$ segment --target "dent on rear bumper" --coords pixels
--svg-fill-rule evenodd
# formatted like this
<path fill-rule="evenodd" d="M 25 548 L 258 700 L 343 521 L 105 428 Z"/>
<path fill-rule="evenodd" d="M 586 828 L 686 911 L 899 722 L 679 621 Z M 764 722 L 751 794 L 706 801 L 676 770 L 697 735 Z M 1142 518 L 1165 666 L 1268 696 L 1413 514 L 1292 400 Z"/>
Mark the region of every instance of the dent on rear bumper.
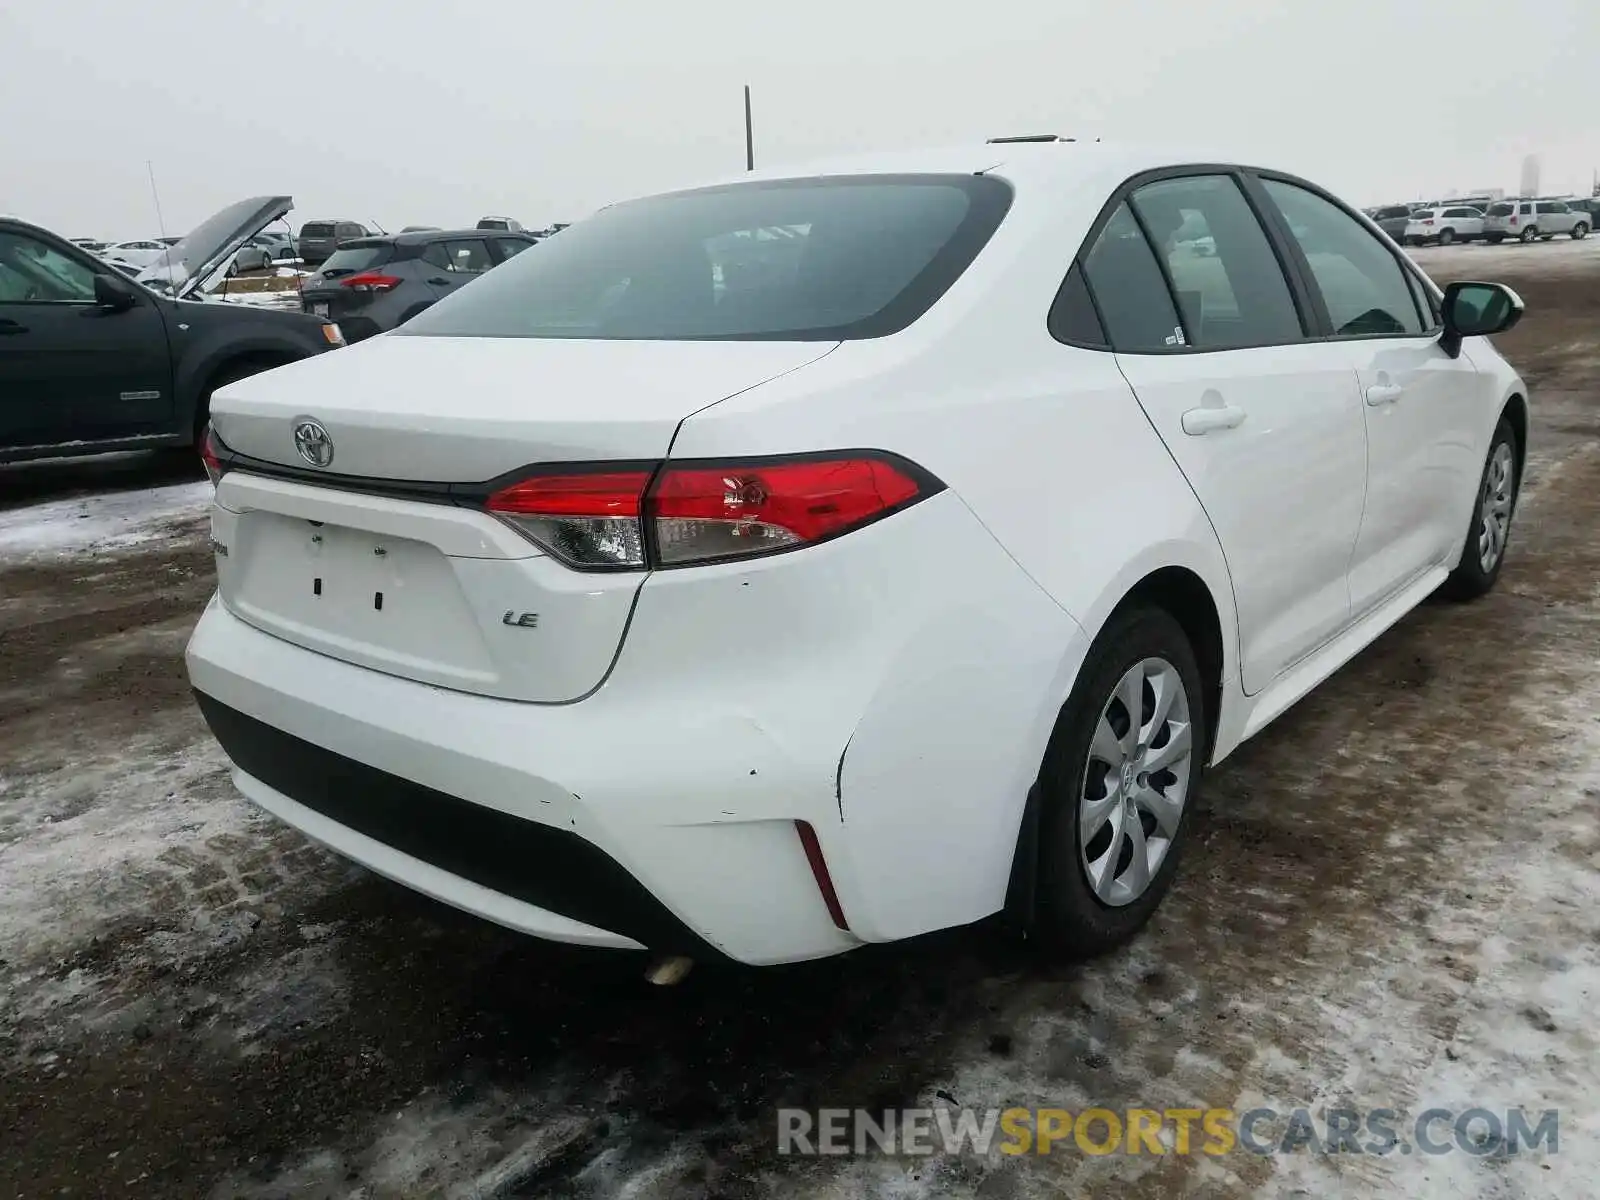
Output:
<path fill-rule="evenodd" d="M 759 964 L 808 958 L 979 919 L 1002 906 L 1022 810 L 1057 712 L 1087 645 L 1081 629 L 1024 574 L 955 496 L 946 492 L 874 526 L 825 545 L 764 560 L 656 574 L 644 585 L 626 642 L 607 683 L 580 704 L 557 708 L 489 698 L 418 684 L 303 650 L 252 628 L 213 602 L 192 638 L 187 662 L 197 690 L 296 737 L 450 796 L 570 831 L 603 850 L 695 933 L 733 959 Z M 793 825 L 812 823 L 851 930 L 834 927 Z M 426 882 L 393 863 L 376 868 L 427 891 Z M 499 921 L 484 905 L 451 901 Z"/>

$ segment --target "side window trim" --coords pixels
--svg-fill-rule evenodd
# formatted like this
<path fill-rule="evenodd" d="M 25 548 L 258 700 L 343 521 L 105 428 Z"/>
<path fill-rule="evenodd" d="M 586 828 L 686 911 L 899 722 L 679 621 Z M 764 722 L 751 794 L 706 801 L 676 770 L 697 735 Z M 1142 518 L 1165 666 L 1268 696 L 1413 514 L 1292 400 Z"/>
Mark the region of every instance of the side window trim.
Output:
<path fill-rule="evenodd" d="M 1155 258 L 1186 343 L 1182 346 L 1125 350 L 1110 346 L 1096 346 L 1060 338 L 1055 340 L 1081 348 L 1132 354 L 1213 354 L 1324 340 L 1323 333 L 1331 327 L 1317 290 L 1307 286 L 1309 270 L 1287 230 L 1279 230 L 1277 209 L 1255 190 L 1259 187 L 1250 168 L 1224 163 L 1191 163 L 1145 170 L 1126 179 L 1115 188 L 1097 214 L 1067 269 L 1082 271 L 1085 289 L 1104 330 L 1104 312 L 1082 265 L 1121 204 L 1125 204 Z M 1164 257 L 1156 249 L 1150 233 L 1131 198 L 1141 187 L 1164 180 L 1222 175 L 1233 180 L 1259 223 L 1283 274 L 1303 332 L 1295 341 L 1227 348 L 1195 346 Z M 1303 182 L 1285 175 L 1284 180 L 1305 186 Z"/>
<path fill-rule="evenodd" d="M 1333 330 L 1331 320 L 1319 288 L 1309 288 L 1309 296 L 1318 313 L 1321 332 L 1309 339 L 1322 342 L 1357 341 L 1386 339 L 1435 340 L 1438 334 L 1432 315 L 1416 309 L 1416 288 L 1408 284 L 1414 309 L 1425 328 L 1421 334 L 1372 333 L 1340 334 Z M 1259 189 L 1263 180 L 1272 180 L 1310 192 L 1342 211 L 1365 230 L 1367 223 L 1355 210 L 1322 188 L 1306 180 L 1286 173 L 1264 169 L 1250 169 L 1245 172 L 1251 189 Z M 1276 205 L 1270 207 L 1272 237 L 1283 242 L 1285 250 L 1294 260 L 1305 281 L 1314 281 L 1309 264 Z M 1374 241 L 1389 255 L 1403 275 L 1409 277 L 1412 267 L 1408 256 L 1375 237 Z M 1270 200 L 1262 190 L 1262 200 Z"/>

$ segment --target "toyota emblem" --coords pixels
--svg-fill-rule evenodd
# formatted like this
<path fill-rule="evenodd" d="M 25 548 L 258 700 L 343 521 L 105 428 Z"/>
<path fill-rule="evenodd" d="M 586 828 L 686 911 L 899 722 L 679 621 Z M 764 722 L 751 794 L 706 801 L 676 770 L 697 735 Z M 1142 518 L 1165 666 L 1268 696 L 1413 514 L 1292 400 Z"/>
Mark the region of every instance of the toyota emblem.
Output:
<path fill-rule="evenodd" d="M 334 458 L 334 443 L 324 426 L 313 418 L 305 417 L 297 420 L 294 427 L 294 442 L 299 455 L 308 463 L 317 467 L 328 467 Z"/>

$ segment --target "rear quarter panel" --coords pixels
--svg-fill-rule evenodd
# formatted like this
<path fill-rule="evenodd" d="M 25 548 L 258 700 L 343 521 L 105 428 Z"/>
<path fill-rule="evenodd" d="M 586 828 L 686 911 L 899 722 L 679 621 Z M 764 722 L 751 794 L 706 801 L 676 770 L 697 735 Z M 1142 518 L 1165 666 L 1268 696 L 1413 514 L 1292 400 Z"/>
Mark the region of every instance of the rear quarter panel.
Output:
<path fill-rule="evenodd" d="M 1129 590 L 1155 569 L 1184 566 L 1206 582 L 1222 619 L 1225 679 L 1236 679 L 1236 619 L 1226 564 L 1199 503 L 1144 415 L 1110 353 L 1073 348 L 1053 340 L 1046 327 L 1047 312 L 1084 232 L 1117 178 L 1076 198 L 1017 196 L 1011 215 L 979 260 L 929 313 L 900 335 L 846 344 L 807 367 L 695 414 L 683 423 L 671 449 L 673 457 L 707 457 L 875 447 L 905 455 L 941 478 L 1003 552 L 998 560 L 971 559 L 973 570 L 1014 571 L 1066 618 L 1052 623 L 1019 592 L 981 629 L 953 603 L 948 626 L 926 620 L 937 636 L 912 641 L 849 720 L 855 727 L 839 771 L 845 838 L 875 830 L 872 841 L 947 803 L 955 813 L 987 813 L 999 836 L 975 838 L 969 820 L 919 820 L 914 840 L 925 888 L 943 888 L 929 876 L 958 861 L 973 880 L 962 902 L 965 920 L 983 916 L 1002 900 L 1026 794 L 1088 646 Z M 874 905 L 880 933 L 915 933 L 915 908 Z M 1024 646 L 997 635 L 1010 613 L 1036 643 Z M 1016 668 L 970 671 L 967 664 L 986 659 Z"/>

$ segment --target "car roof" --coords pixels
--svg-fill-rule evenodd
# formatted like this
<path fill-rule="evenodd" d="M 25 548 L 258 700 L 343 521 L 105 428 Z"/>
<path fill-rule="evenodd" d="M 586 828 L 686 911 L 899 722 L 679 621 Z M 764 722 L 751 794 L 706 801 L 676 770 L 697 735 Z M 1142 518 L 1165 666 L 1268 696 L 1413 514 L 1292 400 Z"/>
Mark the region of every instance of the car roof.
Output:
<path fill-rule="evenodd" d="M 1173 148 L 1156 144 L 1064 140 L 1052 142 L 981 143 L 929 149 L 883 152 L 817 160 L 729 175 L 710 182 L 709 186 L 728 183 L 858 174 L 996 174 L 1020 183 L 1070 181 L 1077 176 L 1118 174 L 1123 178 L 1148 170 L 1184 164 L 1245 163 L 1249 160 L 1215 152 L 1210 148 Z"/>
<path fill-rule="evenodd" d="M 471 228 L 452 230 L 419 230 L 393 234 L 373 235 L 349 240 L 343 246 L 384 244 L 401 245 L 412 245 L 425 244 L 436 241 L 466 238 L 480 238 L 487 234 L 520 236 L 527 237 L 527 231 L 486 230 Z"/>

